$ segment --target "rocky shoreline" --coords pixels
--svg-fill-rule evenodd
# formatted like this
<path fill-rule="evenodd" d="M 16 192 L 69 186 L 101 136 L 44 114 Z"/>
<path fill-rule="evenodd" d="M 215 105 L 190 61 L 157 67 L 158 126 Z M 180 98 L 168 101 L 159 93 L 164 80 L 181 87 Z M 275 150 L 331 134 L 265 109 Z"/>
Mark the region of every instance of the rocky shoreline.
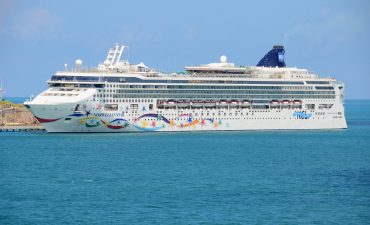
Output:
<path fill-rule="evenodd" d="M 30 111 L 25 108 L 23 104 L 18 104 L 8 101 L 1 101 L 0 104 L 0 128 L 20 128 L 25 127 L 30 128 L 34 127 L 35 128 L 42 128 L 41 124 L 37 121 Z"/>

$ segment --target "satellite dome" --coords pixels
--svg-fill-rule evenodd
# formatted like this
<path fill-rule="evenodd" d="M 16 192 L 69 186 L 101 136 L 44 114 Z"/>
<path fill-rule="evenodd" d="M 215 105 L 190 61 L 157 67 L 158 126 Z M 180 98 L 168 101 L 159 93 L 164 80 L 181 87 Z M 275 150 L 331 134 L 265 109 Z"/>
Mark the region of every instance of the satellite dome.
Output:
<path fill-rule="evenodd" d="M 110 61 L 107 59 L 106 59 L 103 64 L 106 66 L 109 66 L 110 65 Z"/>
<path fill-rule="evenodd" d="M 76 67 L 80 67 L 82 64 L 82 60 L 81 59 L 77 59 L 75 62 Z"/>
<path fill-rule="evenodd" d="M 227 57 L 224 55 L 223 54 L 220 58 L 220 62 L 222 63 L 226 63 L 227 61 Z"/>

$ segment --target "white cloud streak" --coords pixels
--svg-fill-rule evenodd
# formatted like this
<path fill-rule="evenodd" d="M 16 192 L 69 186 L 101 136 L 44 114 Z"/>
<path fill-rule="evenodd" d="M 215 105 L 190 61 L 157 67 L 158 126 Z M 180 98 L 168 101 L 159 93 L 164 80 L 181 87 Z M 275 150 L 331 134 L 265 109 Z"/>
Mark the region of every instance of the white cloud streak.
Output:
<path fill-rule="evenodd" d="M 320 22 L 312 23 L 314 22 L 309 22 L 302 24 L 297 25 L 283 35 L 282 43 L 286 45 L 291 41 L 296 38 L 300 39 L 304 36 L 314 42 L 318 42 L 333 41 L 337 43 L 342 44 L 346 42 L 364 31 L 364 29 L 369 29 L 363 20 L 356 15 L 350 14 L 334 14 L 336 15 L 327 16 Z"/>
<path fill-rule="evenodd" d="M 49 11 L 45 9 L 41 8 L 32 8 L 20 13 L 13 21 L 13 25 L 9 29 L 12 36 L 23 39 L 49 39 L 55 37 L 55 33 L 58 29 L 60 23 L 60 19 L 56 15 Z"/>

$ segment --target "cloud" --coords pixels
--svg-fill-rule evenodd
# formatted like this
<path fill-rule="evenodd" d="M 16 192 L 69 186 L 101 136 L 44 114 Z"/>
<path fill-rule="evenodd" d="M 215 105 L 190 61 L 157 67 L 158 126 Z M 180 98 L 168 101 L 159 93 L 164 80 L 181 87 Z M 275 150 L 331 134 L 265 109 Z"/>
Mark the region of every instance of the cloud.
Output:
<path fill-rule="evenodd" d="M 5 35 L 7 35 L 9 32 L 4 28 L 5 26 L 5 17 L 8 13 L 8 11 L 11 6 L 11 1 L 9 0 L 0 0 L 0 36 Z"/>
<path fill-rule="evenodd" d="M 4 16 L 11 5 L 11 1 L 9 0 L 1 0 L 0 3 L 0 18 Z"/>
<path fill-rule="evenodd" d="M 327 15 L 319 22 L 313 23 L 309 22 L 302 24 L 297 25 L 284 34 L 282 38 L 282 43 L 286 45 L 293 39 L 296 38 L 302 39 L 302 37 L 305 37 L 316 43 L 329 41 L 334 42 L 341 44 L 346 42 L 360 34 L 364 32 L 364 28 L 368 30 L 368 24 L 360 16 L 352 14 L 335 14 L 327 17 L 329 10 L 324 8 L 321 13 L 322 14 Z"/>
<path fill-rule="evenodd" d="M 283 35 L 282 42 L 285 45 L 287 45 L 290 40 L 296 36 L 301 35 L 307 33 L 309 33 L 310 30 L 312 30 L 312 25 L 309 23 L 304 23 L 306 24 L 301 24 L 294 27 Z"/>
<path fill-rule="evenodd" d="M 55 15 L 49 11 L 45 9 L 41 8 L 33 8 L 20 13 L 23 15 L 18 15 L 17 19 L 15 19 L 13 27 L 11 33 L 15 36 L 24 39 L 43 38 L 48 39 L 55 36 L 55 33 L 60 23 L 60 19 Z"/>
<path fill-rule="evenodd" d="M 118 34 L 118 40 L 124 42 L 122 43 L 127 43 L 131 44 L 136 43 L 151 43 L 158 42 L 163 39 L 165 31 L 164 29 L 159 29 L 153 30 L 139 28 L 131 26 L 126 26 L 126 25 L 121 27 L 120 31 Z"/>
<path fill-rule="evenodd" d="M 185 37 L 190 40 L 196 39 L 199 35 L 199 31 L 196 26 L 192 26 L 188 27 L 185 31 Z"/>

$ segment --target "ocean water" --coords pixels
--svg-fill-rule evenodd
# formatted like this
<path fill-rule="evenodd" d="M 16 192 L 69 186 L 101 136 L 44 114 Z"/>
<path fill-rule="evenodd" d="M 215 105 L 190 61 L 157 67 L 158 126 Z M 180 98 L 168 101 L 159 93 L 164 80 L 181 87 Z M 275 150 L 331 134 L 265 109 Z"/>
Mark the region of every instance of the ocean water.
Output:
<path fill-rule="evenodd" d="M 208 224 L 370 224 L 370 101 L 347 101 L 346 112 L 349 130 L 312 131 L 214 132 L 180 133 L 96 134 L 0 133 L 0 224 Z"/>
<path fill-rule="evenodd" d="M 3 97 L 3 100 L 10 101 L 14 103 L 20 104 L 23 103 L 28 99 L 30 98 L 24 97 Z"/>

